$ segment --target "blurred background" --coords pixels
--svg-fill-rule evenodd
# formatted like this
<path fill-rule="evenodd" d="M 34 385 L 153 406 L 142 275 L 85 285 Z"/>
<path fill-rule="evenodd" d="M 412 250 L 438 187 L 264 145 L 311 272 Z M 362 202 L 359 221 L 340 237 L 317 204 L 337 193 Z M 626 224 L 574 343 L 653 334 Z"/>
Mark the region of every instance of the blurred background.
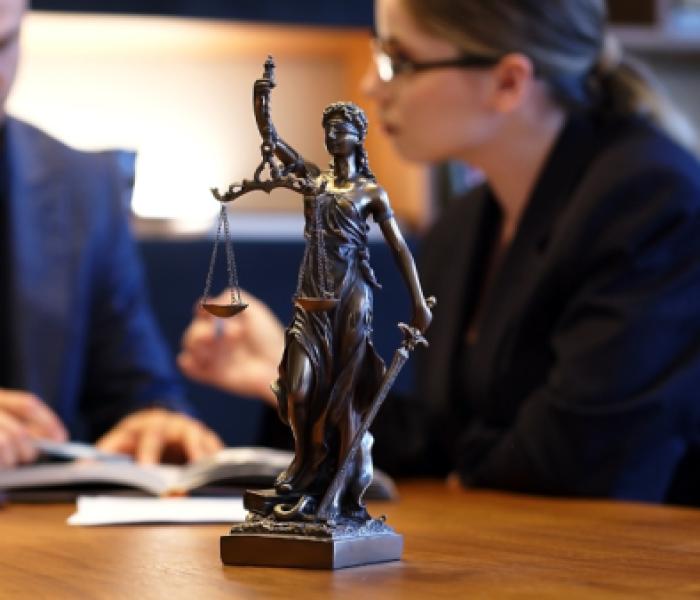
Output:
<path fill-rule="evenodd" d="M 123 148 L 138 152 L 132 210 L 156 314 L 174 351 L 203 287 L 218 206 L 208 191 L 251 175 L 259 160 L 259 139 L 251 108 L 252 86 L 268 53 L 276 58 L 278 85 L 272 96 L 272 115 L 280 134 L 306 157 L 324 167 L 327 161 L 320 121 L 324 105 L 340 99 L 354 101 L 366 108 L 371 122 L 367 146 L 373 170 L 390 195 L 396 214 L 414 245 L 442 204 L 474 181 L 474 174 L 462 166 L 446 165 L 430 169 L 402 162 L 376 128 L 372 130 L 373 113 L 358 87 L 369 60 L 372 0 L 240 0 L 232 3 L 209 0 L 115 0 L 105 1 L 35 0 L 22 35 L 22 64 L 9 104 L 9 111 L 80 149 Z M 699 128 L 700 116 L 700 0 L 608 0 L 615 31 L 626 49 L 646 61 Z M 271 196 L 251 193 L 230 208 L 232 233 L 239 263 L 241 285 L 266 300 L 284 320 L 292 313 L 290 300 L 303 247 L 299 197 L 282 189 Z M 377 298 L 375 331 L 379 350 L 388 360 L 398 340 L 395 321 L 409 312 L 390 254 L 374 233 L 373 263 L 384 288 Z M 208 422 L 217 424 L 230 444 L 255 442 L 263 408 L 255 402 L 226 398 L 193 385 L 189 389 Z M 399 388 L 410 385 L 410 369 L 403 373 Z M 225 285 L 221 271 L 217 285 Z"/>
<path fill-rule="evenodd" d="M 324 166 L 327 160 L 322 141 L 320 115 L 325 104 L 340 99 L 354 100 L 372 112 L 358 85 L 368 61 L 373 1 L 271 0 L 224 2 L 185 0 L 170 2 L 154 0 L 35 0 L 23 34 L 23 67 L 9 104 L 12 111 L 79 148 L 123 147 L 138 151 L 133 208 L 140 230 L 147 232 L 200 234 L 209 230 L 217 209 L 207 190 L 213 186 L 223 187 L 250 174 L 257 164 L 259 140 L 250 105 L 252 83 L 259 75 L 267 53 L 276 56 L 278 85 L 273 95 L 273 116 L 281 134 L 310 159 Z M 700 118 L 700 0 L 608 0 L 611 16 L 624 47 L 647 61 L 697 125 Z M 430 172 L 400 161 L 379 132 L 371 129 L 367 145 L 374 170 L 392 198 L 397 213 L 408 229 L 422 231 L 433 214 Z M 280 191 L 272 197 L 260 194 L 241 199 L 232 212 L 297 215 L 298 203 L 293 194 Z M 246 219 L 247 234 L 256 220 Z"/>

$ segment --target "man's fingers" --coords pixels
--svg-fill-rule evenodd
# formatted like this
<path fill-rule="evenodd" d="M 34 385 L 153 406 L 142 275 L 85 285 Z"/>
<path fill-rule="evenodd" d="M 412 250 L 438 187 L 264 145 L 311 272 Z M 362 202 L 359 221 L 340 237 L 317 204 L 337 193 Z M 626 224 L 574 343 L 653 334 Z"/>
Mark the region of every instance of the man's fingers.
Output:
<path fill-rule="evenodd" d="M 180 456 L 188 462 L 193 462 L 210 455 L 222 447 L 221 441 L 213 432 L 199 422 L 184 415 L 170 414 L 165 417 L 164 422 L 162 446 L 173 456 Z"/>
<path fill-rule="evenodd" d="M 193 331 L 186 333 L 183 339 L 182 349 L 177 358 L 178 364 L 185 374 L 194 378 L 201 378 L 213 374 L 223 375 L 234 367 L 235 355 L 237 351 L 245 351 L 245 346 L 238 348 L 236 336 L 241 329 L 234 324 L 232 324 L 221 339 L 210 338 L 208 334 L 198 335 L 192 326 Z M 224 327 L 229 327 L 228 322 Z M 230 330 L 233 335 L 228 335 Z"/>
<path fill-rule="evenodd" d="M 216 332 L 215 319 L 213 317 L 209 319 L 202 319 L 198 318 L 194 319 L 186 330 L 182 342 L 192 344 L 212 340 L 215 336 Z"/>
<path fill-rule="evenodd" d="M 136 447 L 136 437 L 135 432 L 122 425 L 118 425 L 101 437 L 96 443 L 96 447 L 106 452 L 121 453 L 134 455 Z"/>
<path fill-rule="evenodd" d="M 17 440 L 16 449 L 16 453 L 19 464 L 26 464 L 34 462 L 37 458 L 39 453 L 32 441 L 31 437 L 28 435 L 23 435 Z"/>
<path fill-rule="evenodd" d="M 205 454 L 203 446 L 203 429 L 193 423 L 187 423 L 182 430 L 182 437 L 180 441 L 187 461 L 191 462 L 201 459 Z"/>
<path fill-rule="evenodd" d="M 144 464 L 159 464 L 165 441 L 162 427 L 154 424 L 153 426 L 145 427 L 141 432 L 136 443 L 135 457 L 138 462 Z"/>
<path fill-rule="evenodd" d="M 24 421 L 31 419 L 38 408 L 42 403 L 36 396 L 27 392 L 16 390 L 6 390 L 4 389 L 0 391 L 0 408 L 6 412 L 11 414 L 15 417 Z"/>
<path fill-rule="evenodd" d="M 3 428 L 0 432 L 0 465 L 4 468 L 16 466 L 18 460 L 16 446 L 14 441 L 14 437 L 11 432 Z"/>
<path fill-rule="evenodd" d="M 192 461 L 211 454 L 222 447 L 220 439 L 201 423 L 185 415 L 171 412 L 167 410 L 154 408 L 137 412 L 126 418 L 98 442 L 100 449 L 116 452 L 127 452 L 134 455 L 138 462 L 144 464 L 155 464 L 164 459 L 178 461 L 184 459 Z"/>
<path fill-rule="evenodd" d="M 69 440 L 69 433 L 62 421 L 50 408 L 43 403 L 41 403 L 42 410 L 48 436 L 53 440 L 62 442 Z"/>
<path fill-rule="evenodd" d="M 200 381 L 205 375 L 207 371 L 203 366 L 190 355 L 184 352 L 181 352 L 176 359 L 177 364 L 183 374 L 196 381 Z"/>
<path fill-rule="evenodd" d="M 242 341 L 245 335 L 245 330 L 240 319 L 237 315 L 237 318 L 232 318 L 203 321 L 194 320 L 185 332 L 182 339 L 182 346 L 187 349 L 196 353 L 201 349 L 205 352 L 218 352 L 223 348 L 229 347 Z"/>
<path fill-rule="evenodd" d="M 8 413 L 0 412 L 0 465 L 8 467 L 35 461 L 38 453 L 32 441 L 30 433 L 26 427 L 15 417 Z"/>
<path fill-rule="evenodd" d="M 16 417 L 25 425 L 29 427 L 35 436 L 48 438 L 57 441 L 64 441 L 68 439 L 68 434 L 64 426 L 58 417 L 49 407 L 33 394 L 24 391 L 8 390 L 0 390 L 0 408 Z"/>
<path fill-rule="evenodd" d="M 191 356 L 193 360 L 202 365 L 208 365 L 217 359 L 217 352 L 215 348 L 213 348 L 211 342 L 203 342 L 194 346 L 187 347 L 183 350 Z"/>
<path fill-rule="evenodd" d="M 65 427 L 56 415 L 45 406 L 39 412 L 36 418 L 28 422 L 28 426 L 34 437 L 50 439 L 54 441 L 61 442 L 67 441 L 69 436 Z"/>
<path fill-rule="evenodd" d="M 193 312 L 195 319 L 199 319 L 207 321 L 213 321 L 215 317 L 205 309 L 202 307 L 201 300 L 198 300 L 194 307 Z M 216 303 L 216 299 L 211 299 L 207 301 L 211 303 Z"/>
<path fill-rule="evenodd" d="M 210 455 L 223 449 L 224 445 L 221 439 L 214 432 L 210 431 L 206 431 L 203 437 L 203 444 L 204 450 L 207 455 Z"/>
<path fill-rule="evenodd" d="M 167 418 L 167 426 L 165 430 L 166 439 L 165 444 L 171 451 L 175 451 L 177 455 L 182 456 L 186 462 L 193 462 L 207 455 L 203 446 L 203 437 L 206 430 L 202 425 L 186 416 L 182 415 L 169 415 Z"/>
<path fill-rule="evenodd" d="M 7 468 L 16 466 L 16 461 L 14 447 L 6 436 L 4 432 L 0 432 L 0 468 Z"/>
<path fill-rule="evenodd" d="M 213 323 L 206 323 L 204 324 L 196 322 L 190 325 L 183 336 L 181 344 L 184 351 L 191 355 L 196 360 L 200 362 L 212 362 L 222 350 L 221 345 L 221 341 L 217 336 Z"/>
<path fill-rule="evenodd" d="M 207 428 L 196 422 L 189 420 L 183 430 L 183 448 L 188 461 L 192 462 L 211 455 L 223 448 L 223 444 L 218 436 L 213 432 Z"/>

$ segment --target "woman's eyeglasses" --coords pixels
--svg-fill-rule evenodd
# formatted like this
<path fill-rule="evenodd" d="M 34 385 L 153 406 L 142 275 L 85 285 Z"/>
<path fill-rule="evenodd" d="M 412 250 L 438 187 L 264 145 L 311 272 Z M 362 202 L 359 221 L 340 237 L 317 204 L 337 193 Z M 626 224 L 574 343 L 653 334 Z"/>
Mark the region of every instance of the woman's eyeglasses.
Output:
<path fill-rule="evenodd" d="M 463 55 L 453 58 L 433 61 L 419 62 L 391 53 L 385 42 L 375 39 L 373 45 L 373 55 L 375 64 L 380 80 L 387 83 L 393 80 L 396 76 L 434 69 L 456 67 L 467 68 L 471 67 L 482 68 L 494 66 L 500 61 L 502 57 L 471 55 Z"/>

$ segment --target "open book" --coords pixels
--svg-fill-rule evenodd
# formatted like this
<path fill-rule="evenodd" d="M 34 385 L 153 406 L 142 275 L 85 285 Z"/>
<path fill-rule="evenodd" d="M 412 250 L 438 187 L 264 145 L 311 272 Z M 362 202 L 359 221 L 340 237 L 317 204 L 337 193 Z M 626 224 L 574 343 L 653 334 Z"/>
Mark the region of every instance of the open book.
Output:
<path fill-rule="evenodd" d="M 84 460 L 69 462 L 36 464 L 0 471 L 0 490 L 5 490 L 11 500 L 46 501 L 68 500 L 87 492 L 120 489 L 134 490 L 154 496 L 191 494 L 196 495 L 216 495 L 240 493 L 243 489 L 271 487 L 278 474 L 288 466 L 294 455 L 290 452 L 267 448 L 253 447 L 225 448 L 213 456 L 185 466 L 163 465 L 140 465 L 133 462 L 110 462 L 94 460 Z M 375 469 L 374 478 L 366 494 L 366 499 L 393 499 L 397 497 L 395 485 L 388 475 Z"/>

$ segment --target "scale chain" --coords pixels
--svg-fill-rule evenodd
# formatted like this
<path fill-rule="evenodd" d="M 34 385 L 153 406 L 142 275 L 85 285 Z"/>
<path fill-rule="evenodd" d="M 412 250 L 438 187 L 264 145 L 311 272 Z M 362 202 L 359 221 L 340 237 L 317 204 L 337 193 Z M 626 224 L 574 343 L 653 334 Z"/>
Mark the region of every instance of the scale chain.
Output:
<path fill-rule="evenodd" d="M 228 218 L 225 205 L 222 203 L 219 215 L 215 236 L 214 245 L 207 274 L 203 296 L 203 302 L 206 303 L 210 297 L 213 280 L 215 266 L 218 253 L 218 248 L 221 241 L 221 230 L 224 229 L 224 241 L 227 264 L 228 285 L 230 289 L 231 299 L 231 304 L 241 303 L 241 295 L 238 280 L 234 249 L 231 240 Z"/>
<path fill-rule="evenodd" d="M 225 207 L 222 203 L 221 207 L 220 216 L 218 220 L 217 227 L 215 235 L 214 246 L 211 257 L 206 279 L 204 292 L 203 293 L 203 302 L 206 303 L 209 297 L 213 280 L 213 275 L 218 249 L 222 224 L 222 218 Z"/>
<path fill-rule="evenodd" d="M 224 231 L 224 239 L 227 262 L 228 283 L 230 288 L 231 298 L 231 304 L 241 303 L 241 298 L 238 280 L 234 249 L 231 240 L 228 217 L 224 206 L 222 204 L 222 216 Z"/>

